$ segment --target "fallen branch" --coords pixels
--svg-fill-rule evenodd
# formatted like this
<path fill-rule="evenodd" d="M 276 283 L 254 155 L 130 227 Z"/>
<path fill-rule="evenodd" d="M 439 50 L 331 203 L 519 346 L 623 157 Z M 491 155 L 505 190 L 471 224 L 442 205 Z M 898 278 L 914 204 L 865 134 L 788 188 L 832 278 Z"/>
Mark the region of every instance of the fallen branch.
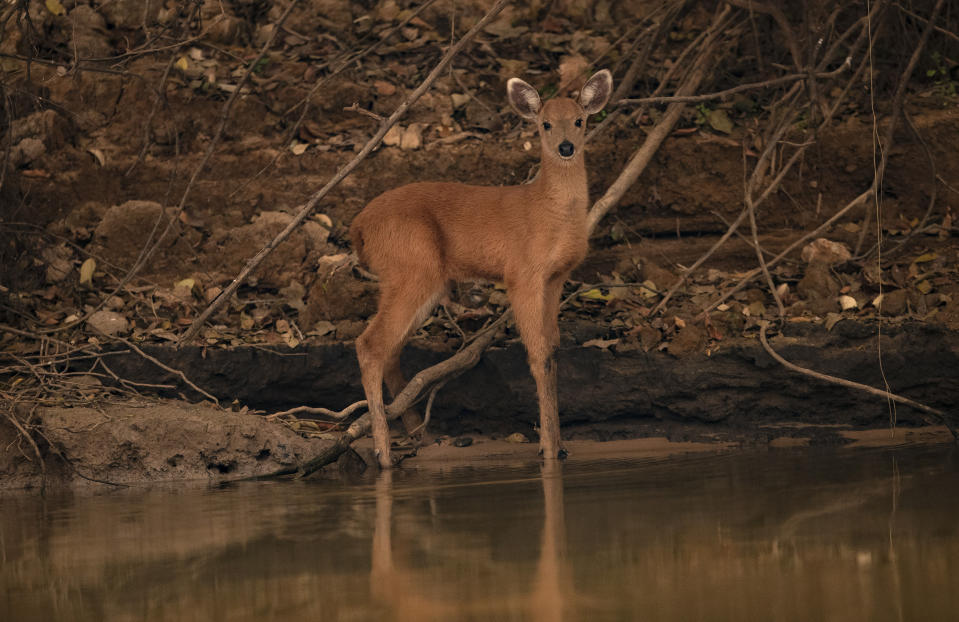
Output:
<path fill-rule="evenodd" d="M 511 311 L 507 311 L 491 325 L 476 335 L 475 339 L 467 346 L 449 358 L 416 374 L 386 409 L 387 420 L 392 420 L 411 407 L 420 399 L 426 389 L 443 382 L 451 377 L 475 366 L 479 361 L 483 353 L 496 337 L 499 329 L 511 315 Z M 297 467 L 282 469 L 258 478 L 272 478 L 295 474 L 299 477 L 305 477 L 325 466 L 334 462 L 348 450 L 353 441 L 369 433 L 371 428 L 369 413 L 364 413 L 336 440 L 334 444 L 309 461 Z"/>
<path fill-rule="evenodd" d="M 944 412 L 908 398 L 863 384 L 814 371 L 789 362 L 777 353 L 768 342 L 766 334 L 769 322 L 761 320 L 759 337 L 764 348 L 773 359 L 788 369 L 823 381 L 866 392 L 890 400 L 910 406 L 922 412 L 935 416 L 935 422 L 945 425 L 955 439 L 959 442 L 959 435 L 956 430 L 950 423 L 947 416 Z"/>
<path fill-rule="evenodd" d="M 252 258 L 248 262 L 237 276 L 205 310 L 201 312 L 177 342 L 178 348 L 193 339 L 207 320 L 225 304 L 235 293 L 239 287 L 273 250 L 289 236 L 309 215 L 318 203 L 322 199 L 357 167 L 380 143 L 388 131 L 425 92 L 447 67 L 455 55 L 504 8 L 508 0 L 497 0 L 496 4 L 454 45 L 450 48 L 425 79 L 409 96 L 381 125 L 379 129 L 358 154 L 338 171 L 326 185 L 311 196 L 307 202 L 286 227 Z"/>
<path fill-rule="evenodd" d="M 302 413 L 307 414 L 320 415 L 337 420 L 345 419 L 351 415 L 357 410 L 367 406 L 366 400 L 362 400 L 354 403 L 339 411 L 335 411 L 320 407 L 301 406 L 268 415 L 265 419 L 274 420 L 286 416 L 298 414 Z"/>

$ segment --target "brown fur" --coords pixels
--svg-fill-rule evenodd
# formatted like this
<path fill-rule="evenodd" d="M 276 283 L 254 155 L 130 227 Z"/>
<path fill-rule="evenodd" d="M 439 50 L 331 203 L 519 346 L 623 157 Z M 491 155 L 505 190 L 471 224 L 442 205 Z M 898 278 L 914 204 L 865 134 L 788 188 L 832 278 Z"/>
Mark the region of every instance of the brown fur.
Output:
<path fill-rule="evenodd" d="M 381 385 L 385 379 L 394 398 L 406 383 L 399 371 L 399 354 L 407 338 L 445 294 L 451 281 L 475 277 L 504 280 L 528 355 L 540 403 L 542 453 L 550 458 L 565 454 L 560 446 L 555 367 L 551 361 L 559 340 L 557 320 L 562 287 L 570 271 L 583 260 L 587 251 L 587 181 L 583 150 L 587 115 L 602 108 L 612 86 L 608 72 L 600 72 L 584 86 L 585 103 L 561 97 L 540 105 L 538 95 L 523 81 L 511 80 L 508 87 L 511 103 L 519 113 L 539 124 L 542 150 L 541 172 L 530 184 L 517 186 L 491 187 L 439 182 L 414 183 L 385 192 L 371 201 L 352 222 L 351 237 L 360 259 L 381 278 L 379 310 L 357 342 L 357 351 L 373 424 L 375 446 L 381 466 L 390 467 L 389 442 Z M 407 427 L 419 420 L 415 414 L 405 414 Z M 566 158 L 559 152 L 571 144 L 574 151 Z"/>

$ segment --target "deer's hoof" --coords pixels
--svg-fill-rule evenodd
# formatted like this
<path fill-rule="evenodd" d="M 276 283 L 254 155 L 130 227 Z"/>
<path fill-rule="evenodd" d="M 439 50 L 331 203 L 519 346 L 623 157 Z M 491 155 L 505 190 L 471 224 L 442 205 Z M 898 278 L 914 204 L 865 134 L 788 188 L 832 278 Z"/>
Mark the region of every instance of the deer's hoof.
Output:
<path fill-rule="evenodd" d="M 555 458 L 561 460 L 565 460 L 568 456 L 568 452 L 566 449 L 561 447 L 555 454 Z M 537 454 L 542 458 L 547 456 L 551 456 L 552 452 L 546 452 L 542 447 Z"/>
<path fill-rule="evenodd" d="M 376 450 L 375 454 L 377 462 L 380 468 L 384 470 L 388 470 L 392 468 L 396 463 L 395 457 L 389 452 L 384 453 Z"/>

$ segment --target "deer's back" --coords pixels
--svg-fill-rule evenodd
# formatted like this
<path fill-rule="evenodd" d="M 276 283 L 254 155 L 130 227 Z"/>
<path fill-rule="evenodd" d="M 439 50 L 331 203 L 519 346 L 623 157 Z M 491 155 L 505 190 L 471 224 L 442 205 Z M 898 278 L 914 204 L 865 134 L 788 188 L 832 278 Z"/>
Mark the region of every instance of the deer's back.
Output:
<path fill-rule="evenodd" d="M 536 195 L 532 186 L 477 186 L 446 182 L 420 182 L 390 190 L 373 199 L 356 217 L 351 227 L 352 242 L 362 261 L 381 275 L 399 260 L 408 259 L 437 263 L 449 279 L 477 277 L 499 279 L 515 265 L 533 265 L 538 262 L 577 263 L 586 252 L 585 214 L 566 217 L 545 214 L 538 206 L 545 201 Z"/>

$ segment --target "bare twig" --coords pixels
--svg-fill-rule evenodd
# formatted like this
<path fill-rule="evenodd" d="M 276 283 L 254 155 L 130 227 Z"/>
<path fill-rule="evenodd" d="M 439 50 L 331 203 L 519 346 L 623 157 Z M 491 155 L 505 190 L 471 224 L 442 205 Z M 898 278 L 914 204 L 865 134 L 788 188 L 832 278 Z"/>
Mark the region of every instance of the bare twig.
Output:
<path fill-rule="evenodd" d="M 427 0 L 412 11 L 399 23 L 388 31 L 382 33 L 378 40 L 358 54 L 346 53 L 341 54 L 338 58 L 324 65 L 333 67 L 330 73 L 318 78 L 305 96 L 296 104 L 290 107 L 290 112 L 300 107 L 302 108 L 298 117 L 286 132 L 281 144 L 286 144 L 296 134 L 303 123 L 309 111 L 312 98 L 323 85 L 350 66 L 358 62 L 386 43 L 392 35 L 404 27 L 424 10 L 433 4 L 437 0 Z M 268 163 L 255 173 L 240 184 L 230 194 L 228 198 L 232 199 L 235 195 L 261 176 L 274 166 L 284 151 L 279 149 Z"/>
<path fill-rule="evenodd" d="M 362 400 L 354 403 L 339 411 L 335 411 L 320 407 L 301 406 L 268 415 L 265 419 L 272 420 L 277 419 L 285 416 L 298 414 L 302 413 L 306 414 L 321 415 L 336 420 L 346 419 L 356 411 L 367 406 L 366 400 Z"/>
<path fill-rule="evenodd" d="M 595 202 L 589 211 L 587 222 L 588 231 L 592 232 L 598 223 L 613 206 L 619 202 L 625 192 L 632 186 L 642 173 L 662 143 L 669 136 L 686 106 L 680 102 L 669 106 L 659 123 L 651 130 L 643 144 L 634 154 L 624 169 L 602 197 Z M 712 67 L 712 62 L 707 61 L 715 52 L 719 29 L 703 42 L 703 51 L 694 68 L 682 86 L 676 92 L 682 95 L 695 91 Z M 729 9 L 727 8 L 717 21 L 723 21 Z"/>
<path fill-rule="evenodd" d="M 209 317 L 223 306 L 235 293 L 238 288 L 269 254 L 297 228 L 313 210 L 319 201 L 352 172 L 380 143 L 387 132 L 426 91 L 445 69 L 457 53 L 504 8 L 509 0 L 497 0 L 496 4 L 457 43 L 450 48 L 425 79 L 391 115 L 381 125 L 379 129 L 354 158 L 340 169 L 326 185 L 314 194 L 310 198 L 286 227 L 252 258 L 247 263 L 241 271 L 223 291 L 194 321 L 177 342 L 180 346 L 192 340 Z"/>
<path fill-rule="evenodd" d="M 895 2 L 894 4 L 900 11 L 918 21 L 928 24 L 930 20 L 919 15 L 903 6 L 900 2 Z M 947 36 L 955 41 L 959 42 L 959 34 L 953 32 L 945 28 L 939 26 L 933 25 L 934 29 L 938 32 Z"/>
<path fill-rule="evenodd" d="M 802 74 L 794 73 L 767 80 L 739 85 L 722 91 L 700 95 L 678 96 L 680 95 L 620 99 L 616 104 L 621 105 L 657 103 L 693 103 L 725 98 L 737 93 L 752 90 L 767 88 L 789 83 L 808 79 L 812 76 L 807 73 Z M 816 73 L 811 75 L 820 78 L 832 78 L 837 76 L 849 67 L 849 62 L 845 62 L 833 71 Z"/>
<path fill-rule="evenodd" d="M 944 4 L 944 0 L 937 0 L 924 30 L 901 76 L 892 100 L 890 116 L 886 130 L 880 142 L 882 153 L 879 165 L 876 169 L 870 195 L 873 198 L 877 197 L 882 184 L 894 140 L 895 131 L 903 109 L 906 91 L 911 77 L 934 29 L 935 22 Z M 853 252 L 854 256 L 858 256 L 865 238 L 865 234 L 872 211 L 867 209 L 860 236 Z M 880 244 L 882 240 L 877 239 L 876 243 Z"/>
<path fill-rule="evenodd" d="M 384 122 L 384 117 L 367 109 L 360 107 L 358 103 L 356 101 L 350 106 L 342 108 L 344 112 L 354 112 L 370 118 L 380 123 Z"/>
<path fill-rule="evenodd" d="M 151 110 L 143 125 L 143 143 L 135 161 L 130 166 L 123 175 L 128 177 L 143 160 L 149 150 L 151 143 L 150 135 L 153 121 L 165 98 L 164 88 L 170 73 L 177 59 L 177 55 L 174 52 L 171 56 L 160 79 Z"/>
<path fill-rule="evenodd" d="M 746 9 L 751 13 L 754 11 L 770 15 L 776 22 L 781 31 L 791 55 L 796 69 L 801 71 L 804 65 L 800 48 L 796 37 L 783 11 L 776 4 L 766 4 L 757 0 L 725 0 L 729 4 L 741 8 Z"/>
<path fill-rule="evenodd" d="M 789 362 L 777 353 L 768 342 L 766 334 L 768 326 L 768 321 L 761 321 L 759 337 L 764 348 L 770 356 L 786 368 L 820 380 L 849 388 L 860 390 L 890 400 L 910 406 L 922 412 L 934 415 L 936 423 L 941 423 L 947 427 L 955 439 L 959 441 L 959 436 L 944 412 L 908 398 L 863 384 L 814 371 Z"/>
<path fill-rule="evenodd" d="M 926 31 L 914 50 L 909 62 L 903 72 L 893 100 L 893 108 L 890 120 L 882 141 L 883 147 L 882 157 L 876 169 L 872 184 L 863 192 L 854 198 L 832 216 L 814 230 L 802 236 L 773 258 L 767 261 L 767 266 L 771 267 L 779 262 L 795 249 L 809 240 L 820 236 L 853 209 L 868 202 L 879 190 L 891 151 L 896 121 L 901 114 L 906 86 L 918 61 L 919 56 L 926 43 L 931 27 L 927 26 Z M 744 275 L 736 286 L 725 292 L 702 311 L 696 319 L 701 319 L 710 311 L 742 289 L 757 276 L 762 273 L 762 269 L 757 268 Z M 935 18 L 942 6 L 943 0 L 938 0 L 933 12 L 930 24 L 934 22 Z M 824 122 L 828 121 L 838 108 L 838 102 L 829 112 Z M 853 76 L 858 75 L 858 70 Z"/>
<path fill-rule="evenodd" d="M 107 339 L 113 339 L 123 343 L 141 356 L 162 369 L 180 378 L 185 384 L 211 401 L 219 407 L 219 402 L 216 397 L 194 384 L 183 372 L 167 365 L 145 352 L 137 346 L 127 339 L 117 336 L 108 336 L 96 330 L 102 336 Z"/>
<path fill-rule="evenodd" d="M 23 438 L 25 438 L 31 446 L 38 460 L 41 471 L 41 492 L 45 486 L 46 478 L 46 464 L 42 454 L 37 444 L 30 433 L 24 428 L 12 411 L 8 413 L 5 409 L 1 409 L 6 417 L 19 432 Z"/>

